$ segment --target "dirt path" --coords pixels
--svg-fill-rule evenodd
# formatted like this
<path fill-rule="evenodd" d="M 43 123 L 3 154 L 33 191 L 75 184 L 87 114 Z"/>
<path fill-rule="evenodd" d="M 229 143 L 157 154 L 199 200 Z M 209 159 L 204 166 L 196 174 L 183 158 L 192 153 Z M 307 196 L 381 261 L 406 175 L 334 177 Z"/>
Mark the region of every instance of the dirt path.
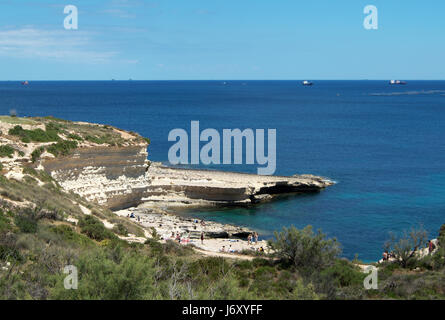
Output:
<path fill-rule="evenodd" d="M 219 252 L 207 251 L 200 249 L 195 248 L 195 251 L 199 253 L 207 256 L 216 257 L 220 257 L 232 259 L 244 260 L 248 260 L 250 261 L 254 259 L 254 257 L 245 255 L 234 254 L 228 253 Z"/>

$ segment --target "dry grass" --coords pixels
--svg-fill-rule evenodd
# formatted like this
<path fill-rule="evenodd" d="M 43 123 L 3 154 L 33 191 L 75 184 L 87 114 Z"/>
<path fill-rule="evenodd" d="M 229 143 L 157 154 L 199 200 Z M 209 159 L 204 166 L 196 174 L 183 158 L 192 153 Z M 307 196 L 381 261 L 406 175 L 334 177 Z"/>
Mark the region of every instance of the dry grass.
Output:
<path fill-rule="evenodd" d="M 29 125 L 38 125 L 38 122 L 35 121 L 29 118 L 25 118 L 6 116 L 0 116 L 0 122 L 3 122 L 11 124 L 15 124 L 20 125 L 20 124 Z"/>

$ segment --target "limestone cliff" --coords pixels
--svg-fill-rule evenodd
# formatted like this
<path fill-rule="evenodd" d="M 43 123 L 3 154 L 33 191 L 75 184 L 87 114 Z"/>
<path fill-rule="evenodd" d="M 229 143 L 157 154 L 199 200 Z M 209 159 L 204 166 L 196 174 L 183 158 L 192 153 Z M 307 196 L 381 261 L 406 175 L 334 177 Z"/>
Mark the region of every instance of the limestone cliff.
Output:
<path fill-rule="evenodd" d="M 249 205 L 271 199 L 276 195 L 287 193 L 308 193 L 317 192 L 333 184 L 330 180 L 315 176 L 307 176 L 309 175 L 287 177 L 283 176 L 263 176 L 252 174 L 217 171 L 183 169 L 166 167 L 159 163 L 152 163 L 147 172 L 147 179 L 149 179 L 149 186 L 146 192 L 147 196 L 143 199 L 144 207 L 157 206 L 167 207 L 178 206 L 212 206 Z"/>
<path fill-rule="evenodd" d="M 307 193 L 317 192 L 334 183 L 321 177 L 307 175 L 286 177 L 282 176 L 262 176 L 251 174 L 203 170 L 191 170 L 165 167 L 159 163 L 148 164 L 147 155 L 148 140 L 135 133 L 125 131 L 105 125 L 68 121 L 52 118 L 20 118 L 2 117 L 0 121 L 1 139 L 2 145 L 9 145 L 1 150 L 7 157 L 2 158 L 2 167 L 7 168 L 9 177 L 20 179 L 23 168 L 28 166 L 43 169 L 48 173 L 65 189 L 112 209 L 120 209 L 141 204 L 146 208 L 164 208 L 183 206 L 211 206 L 250 205 L 273 198 L 276 194 L 291 193 Z"/>
<path fill-rule="evenodd" d="M 87 200 L 96 201 L 100 204 L 112 209 L 119 209 L 140 204 L 141 200 L 145 195 L 148 187 L 147 179 L 145 177 L 145 173 L 148 166 L 146 146 L 129 146 L 123 147 L 99 146 L 84 148 L 78 148 L 69 156 L 60 158 L 48 159 L 42 160 L 42 165 L 63 188 L 84 196 Z"/>

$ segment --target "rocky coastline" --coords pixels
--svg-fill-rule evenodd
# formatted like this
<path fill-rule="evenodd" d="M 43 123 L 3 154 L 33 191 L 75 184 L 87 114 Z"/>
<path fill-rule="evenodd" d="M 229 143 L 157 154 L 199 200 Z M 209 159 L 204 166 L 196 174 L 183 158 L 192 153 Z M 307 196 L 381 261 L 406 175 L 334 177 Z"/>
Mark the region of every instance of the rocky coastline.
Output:
<path fill-rule="evenodd" d="M 125 217 L 138 217 L 138 223 L 145 229 L 147 238 L 156 232 L 164 241 L 179 232 L 183 238 L 194 241 L 200 238 L 201 232 L 212 244 L 211 252 L 224 241 L 234 240 L 229 246 L 239 247 L 239 251 L 250 247 L 244 240 L 254 231 L 243 227 L 182 217 L 173 213 L 181 208 L 245 206 L 251 206 L 266 201 L 270 201 L 281 194 L 295 194 L 319 192 L 335 183 L 326 178 L 310 175 L 280 176 L 264 176 L 252 174 L 206 170 L 185 169 L 168 167 L 156 162 L 150 162 L 147 158 L 149 141 L 138 134 L 103 125 L 68 121 L 52 118 L 18 118 L 5 117 L 0 123 L 2 145 L 10 146 L 11 153 L 2 159 L 2 166 L 6 178 L 20 181 L 28 179 L 29 170 L 38 170 L 51 176 L 64 191 L 74 193 L 89 201 L 112 210 L 118 215 Z M 196 241 L 195 246 L 201 245 Z"/>

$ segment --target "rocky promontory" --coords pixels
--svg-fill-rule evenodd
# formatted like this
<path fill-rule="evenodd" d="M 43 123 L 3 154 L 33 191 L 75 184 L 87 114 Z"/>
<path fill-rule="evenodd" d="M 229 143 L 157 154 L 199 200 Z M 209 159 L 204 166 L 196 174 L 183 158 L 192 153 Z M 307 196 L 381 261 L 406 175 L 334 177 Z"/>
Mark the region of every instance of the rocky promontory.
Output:
<path fill-rule="evenodd" d="M 50 117 L 42 118 L 1 117 L 0 121 L 1 141 L 5 155 L 2 159 L 2 166 L 9 171 L 7 175 L 20 179 L 23 168 L 30 167 L 44 170 L 65 189 L 113 210 L 117 210 L 140 205 L 146 208 L 159 208 L 164 209 L 180 207 L 201 206 L 247 206 L 270 200 L 280 194 L 315 193 L 333 184 L 330 180 L 321 177 L 309 175 L 283 176 L 264 176 L 252 174 L 205 170 L 184 169 L 167 167 L 159 163 L 149 163 L 147 149 L 149 140 L 133 132 L 128 132 L 106 125 L 67 121 Z"/>
<path fill-rule="evenodd" d="M 147 171 L 147 179 L 149 183 L 146 194 L 142 201 L 145 207 L 155 206 L 162 207 L 205 206 L 246 206 L 269 200 L 280 194 L 288 194 L 311 193 L 318 192 L 334 183 L 326 178 L 308 175 L 284 176 L 264 176 L 253 174 L 208 170 L 183 169 L 167 167 L 159 163 L 152 163 Z"/>

